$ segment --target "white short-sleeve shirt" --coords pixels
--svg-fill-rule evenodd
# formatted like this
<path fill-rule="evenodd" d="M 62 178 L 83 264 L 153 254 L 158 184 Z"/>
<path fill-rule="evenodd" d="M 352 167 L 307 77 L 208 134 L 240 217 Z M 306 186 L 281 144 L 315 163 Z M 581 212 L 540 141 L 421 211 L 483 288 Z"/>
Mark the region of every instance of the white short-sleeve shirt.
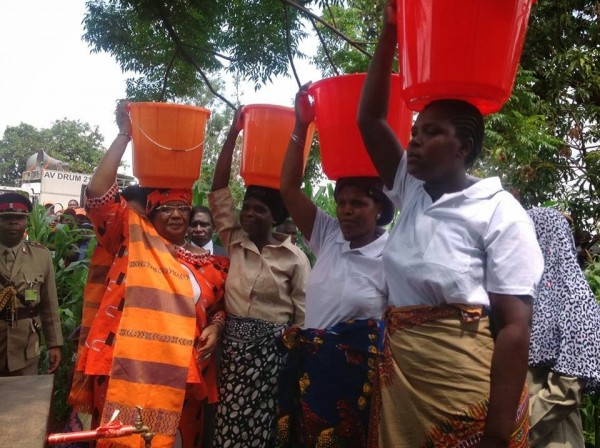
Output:
<path fill-rule="evenodd" d="M 387 288 L 382 265 L 382 253 L 389 234 L 384 233 L 371 243 L 360 248 L 351 249 L 348 241 L 344 239 L 337 220 L 318 208 L 309 245 L 318 259 L 308 277 L 306 291 L 306 301 L 305 328 L 327 328 L 350 319 L 381 319 L 387 304 Z"/>
<path fill-rule="evenodd" d="M 453 303 L 489 306 L 488 292 L 501 294 L 535 296 L 538 283 L 542 275 L 544 263 L 533 225 L 526 212 L 511 194 L 503 190 L 499 179 L 495 177 L 480 180 L 463 191 L 445 194 L 434 203 L 424 188 L 424 183 L 407 173 L 406 157 L 402 157 L 392 189 L 385 191 L 400 211 L 399 220 L 390 234 L 383 254 L 384 268 L 388 283 L 390 304 L 394 306 L 435 305 Z"/>

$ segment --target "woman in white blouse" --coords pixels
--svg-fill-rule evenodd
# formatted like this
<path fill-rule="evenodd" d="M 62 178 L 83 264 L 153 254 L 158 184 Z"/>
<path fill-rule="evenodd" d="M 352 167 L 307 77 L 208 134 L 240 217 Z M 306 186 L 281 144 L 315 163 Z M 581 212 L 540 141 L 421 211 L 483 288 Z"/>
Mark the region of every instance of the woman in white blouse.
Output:
<path fill-rule="evenodd" d="M 281 397 L 283 414 L 280 419 L 280 432 L 283 446 L 366 447 L 371 404 L 371 392 L 375 371 L 380 320 L 387 304 L 387 290 L 381 256 L 388 234 L 380 226 L 388 224 L 393 217 L 394 207 L 382 191 L 382 183 L 379 178 L 365 177 L 348 177 L 339 179 L 335 186 L 336 217 L 331 217 L 313 203 L 301 190 L 303 171 L 302 155 L 308 126 L 313 120 L 314 113 L 304 85 L 296 95 L 296 122 L 282 170 L 281 193 L 291 216 L 317 258 L 307 282 L 305 328 L 289 332 L 285 339 L 291 351 L 286 373 L 290 375 L 290 389 L 297 392 L 296 396 Z"/>
<path fill-rule="evenodd" d="M 484 128 L 481 113 L 469 103 L 452 99 L 433 101 L 418 115 L 406 151 L 385 120 L 389 105 L 390 78 L 396 47 L 395 4 L 391 2 L 386 5 L 383 29 L 363 87 L 358 116 L 358 124 L 368 151 L 400 214 L 384 251 L 383 262 L 389 288 L 390 309 L 385 316 L 384 355 L 380 364 L 381 406 L 375 424 L 379 431 L 379 446 L 402 448 L 430 446 L 527 447 L 527 405 L 525 381 L 533 297 L 543 269 L 543 260 L 530 219 L 515 199 L 501 188 L 499 178 L 477 179 L 466 172 L 482 149 Z"/>

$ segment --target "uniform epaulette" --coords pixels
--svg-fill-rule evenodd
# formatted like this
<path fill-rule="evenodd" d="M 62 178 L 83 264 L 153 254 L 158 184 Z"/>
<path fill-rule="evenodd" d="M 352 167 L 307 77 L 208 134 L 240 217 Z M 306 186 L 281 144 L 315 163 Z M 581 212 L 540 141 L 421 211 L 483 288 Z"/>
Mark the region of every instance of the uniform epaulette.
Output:
<path fill-rule="evenodd" d="M 31 247 L 32 247 L 49 250 L 45 245 L 39 242 L 27 241 L 26 239 L 25 244 L 27 245 Z"/>

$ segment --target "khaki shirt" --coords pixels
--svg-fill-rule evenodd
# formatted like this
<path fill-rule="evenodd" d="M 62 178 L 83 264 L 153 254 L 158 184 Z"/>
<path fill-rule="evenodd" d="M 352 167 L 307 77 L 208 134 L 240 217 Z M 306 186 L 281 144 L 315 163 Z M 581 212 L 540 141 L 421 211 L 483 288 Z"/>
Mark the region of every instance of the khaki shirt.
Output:
<path fill-rule="evenodd" d="M 256 318 L 279 324 L 290 322 L 295 325 L 302 326 L 304 322 L 306 281 L 310 270 L 310 263 L 302 250 L 293 244 L 287 235 L 273 234 L 282 244 L 265 246 L 261 252 L 242 229 L 237 219 L 230 190 L 226 188 L 209 193 L 208 199 L 215 226 L 230 258 L 230 267 L 225 286 L 225 305 L 227 313 L 240 317 Z"/>
<path fill-rule="evenodd" d="M 38 307 L 39 315 L 36 319 L 41 325 L 47 348 L 62 346 L 63 340 L 59 315 L 59 310 L 53 266 L 50 252 L 47 248 L 39 244 L 23 241 L 12 249 L 16 254 L 16 259 L 9 273 L 3 254 L 6 247 L 0 244 L 0 272 L 12 281 L 18 293 L 25 295 L 27 290 L 31 305 Z M 40 343 L 38 335 L 33 329 L 29 317 L 17 321 L 14 328 L 5 320 L 0 320 L 0 372 L 7 366 L 9 371 L 18 370 L 37 362 L 40 354 Z M 26 308 L 21 301 L 17 300 L 18 308 Z"/>
<path fill-rule="evenodd" d="M 539 368 L 530 367 L 527 376 L 527 381 L 529 396 L 529 410 L 530 422 L 529 439 L 531 448 L 584 448 L 584 442 L 582 422 L 579 410 L 585 385 L 584 381 L 575 377 L 564 376 L 552 371 L 548 368 Z"/>

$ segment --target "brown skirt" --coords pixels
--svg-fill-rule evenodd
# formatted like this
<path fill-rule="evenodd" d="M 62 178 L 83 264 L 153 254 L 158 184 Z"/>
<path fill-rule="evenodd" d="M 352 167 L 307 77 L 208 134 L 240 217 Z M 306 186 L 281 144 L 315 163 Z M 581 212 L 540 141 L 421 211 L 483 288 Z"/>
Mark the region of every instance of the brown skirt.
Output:
<path fill-rule="evenodd" d="M 446 305 L 439 307 L 417 307 L 391 308 L 387 311 L 383 353 L 379 361 L 377 395 L 372 413 L 371 447 L 415 448 L 420 447 L 476 447 L 481 438 L 487 413 L 490 384 L 490 374 L 494 343 L 489 324 L 489 317 L 481 317 L 481 309 L 467 309 Z M 526 447 L 528 431 L 527 394 L 525 389 L 522 394 L 511 442 L 510 448 Z"/>

